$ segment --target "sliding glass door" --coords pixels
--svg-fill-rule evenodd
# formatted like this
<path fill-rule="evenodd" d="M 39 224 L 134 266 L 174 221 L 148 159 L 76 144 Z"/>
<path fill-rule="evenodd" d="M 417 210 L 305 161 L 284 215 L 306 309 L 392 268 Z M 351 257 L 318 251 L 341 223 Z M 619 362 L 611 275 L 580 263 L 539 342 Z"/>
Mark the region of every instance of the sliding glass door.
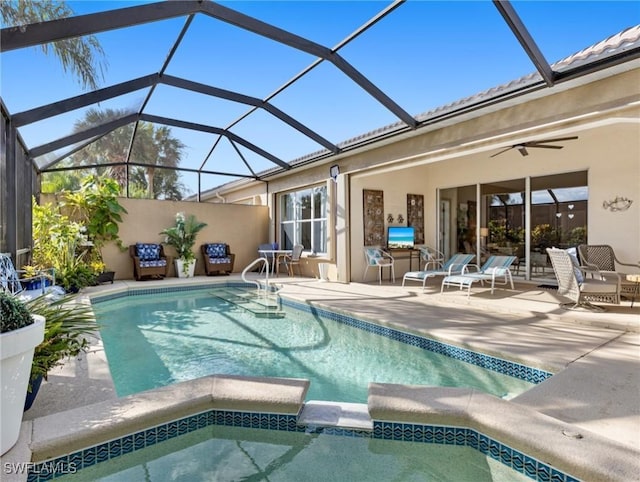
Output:
<path fill-rule="evenodd" d="M 483 263 L 489 255 L 503 255 L 516 256 L 516 260 L 513 265 L 513 275 L 523 275 L 526 261 L 525 250 L 526 232 L 525 179 L 518 179 L 494 182 L 481 185 L 482 222 L 480 230 L 481 244 L 480 256 Z"/>
<path fill-rule="evenodd" d="M 530 255 L 531 277 L 549 277 L 549 270 L 553 276 L 551 266 L 546 253 L 546 248 L 550 247 L 571 248 L 587 242 L 587 206 L 588 196 L 587 171 L 576 172 L 531 178 L 531 218 Z"/>
<path fill-rule="evenodd" d="M 554 275 L 545 249 L 552 246 L 565 248 L 574 247 L 587 241 L 587 204 L 588 198 L 587 171 L 582 171 L 545 176 L 504 180 L 483 184 L 444 189 L 439 190 L 439 201 L 441 208 L 439 232 L 439 246 L 448 257 L 455 252 L 476 254 L 476 262 L 482 264 L 490 255 L 512 255 L 517 258 L 513 266 L 513 275 L 529 279 L 553 279 Z"/>

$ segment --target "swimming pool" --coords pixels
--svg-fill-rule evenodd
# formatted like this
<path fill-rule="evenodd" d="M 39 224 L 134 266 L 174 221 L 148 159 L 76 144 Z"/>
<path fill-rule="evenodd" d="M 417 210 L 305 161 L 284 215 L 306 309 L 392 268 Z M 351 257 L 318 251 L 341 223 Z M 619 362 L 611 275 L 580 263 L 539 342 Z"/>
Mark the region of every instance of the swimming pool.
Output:
<path fill-rule="evenodd" d="M 216 296 L 213 288 L 187 291 L 139 294 L 111 299 L 94 299 L 93 304 L 117 393 L 121 396 L 215 373 L 222 374 L 302 378 L 311 380 L 308 399 L 366 403 L 368 383 L 375 382 L 423 385 L 472 387 L 503 398 L 511 398 L 550 376 L 548 372 L 466 350 L 350 317 L 283 299 L 285 318 L 260 318 Z"/>
<path fill-rule="evenodd" d="M 486 454 L 467 446 L 405 442 L 372 438 L 371 434 L 354 431 L 323 428 L 292 432 L 217 425 L 198 430 L 81 470 L 69 477 L 61 477 L 60 481 L 96 481 L 101 480 L 113 482 L 182 480 L 192 482 L 229 481 L 342 481 L 375 482 L 383 480 L 456 482 L 465 481 L 519 482 L 532 479 Z"/>

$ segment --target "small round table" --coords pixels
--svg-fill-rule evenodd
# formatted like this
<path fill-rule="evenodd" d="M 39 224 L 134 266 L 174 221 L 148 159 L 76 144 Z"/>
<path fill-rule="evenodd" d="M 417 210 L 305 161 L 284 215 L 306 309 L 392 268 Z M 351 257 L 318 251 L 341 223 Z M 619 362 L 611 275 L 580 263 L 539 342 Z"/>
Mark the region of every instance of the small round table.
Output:
<path fill-rule="evenodd" d="M 626 279 L 631 282 L 635 283 L 635 286 L 631 303 L 631 309 L 633 306 L 634 302 L 637 295 L 640 290 L 640 274 L 626 274 Z"/>

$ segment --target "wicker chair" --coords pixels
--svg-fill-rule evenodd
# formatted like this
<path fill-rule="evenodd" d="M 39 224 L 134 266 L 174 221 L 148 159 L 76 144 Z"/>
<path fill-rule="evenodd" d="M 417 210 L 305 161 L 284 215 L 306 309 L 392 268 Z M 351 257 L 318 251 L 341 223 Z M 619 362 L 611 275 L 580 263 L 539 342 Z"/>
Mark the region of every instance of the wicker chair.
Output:
<path fill-rule="evenodd" d="M 229 274 L 233 272 L 235 254 L 231 253 L 229 245 L 225 243 L 206 243 L 201 245 L 201 252 L 203 257 L 205 273 L 208 276 L 222 274 Z"/>
<path fill-rule="evenodd" d="M 592 302 L 603 303 L 620 304 L 620 292 L 621 286 L 620 277 L 605 279 L 586 279 L 585 273 L 575 257 L 571 255 L 565 250 L 548 247 L 547 251 L 558 282 L 558 294 L 572 300 L 567 303 L 559 303 L 563 309 L 573 309 L 581 307 L 594 311 L 601 312 L 606 310 L 602 307 L 593 305 Z"/>
<path fill-rule="evenodd" d="M 134 278 L 139 281 L 149 278 L 163 278 L 167 276 L 169 266 L 172 258 L 164 254 L 163 246 L 161 244 L 147 243 L 138 243 L 129 246 L 129 252 L 134 264 Z"/>
<path fill-rule="evenodd" d="M 615 279 L 615 275 L 620 275 L 621 281 L 621 296 L 633 299 L 635 294 L 636 286 L 634 282 L 627 280 L 625 274 L 617 271 L 617 265 L 636 268 L 636 271 L 640 270 L 640 264 L 626 263 L 618 260 L 612 247 L 608 245 L 591 245 L 583 244 L 578 247 L 578 252 L 580 256 L 581 264 L 587 267 L 588 272 L 594 271 L 599 272 L 605 279 L 609 275 Z"/>

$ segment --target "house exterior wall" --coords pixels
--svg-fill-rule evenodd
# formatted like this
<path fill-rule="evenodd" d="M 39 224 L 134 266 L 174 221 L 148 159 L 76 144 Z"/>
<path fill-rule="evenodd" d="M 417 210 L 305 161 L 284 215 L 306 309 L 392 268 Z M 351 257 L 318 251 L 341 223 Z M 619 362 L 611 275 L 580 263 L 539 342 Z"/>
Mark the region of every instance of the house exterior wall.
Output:
<path fill-rule="evenodd" d="M 437 189 L 466 186 L 505 180 L 518 179 L 578 171 L 587 171 L 589 192 L 588 211 L 588 243 L 593 244 L 611 244 L 620 259 L 635 262 L 640 261 L 640 124 L 629 122 L 617 123 L 580 132 L 579 139 L 559 150 L 550 152 L 531 148 L 529 156 L 524 157 L 514 150 L 491 159 L 488 155 L 463 157 L 390 172 L 378 172 L 373 169 L 364 174 L 354 175 L 351 181 L 351 268 L 353 281 L 360 281 L 365 265 L 363 252 L 362 189 L 378 189 L 384 191 L 384 212 L 393 214 L 396 219 L 399 212 L 406 218 L 406 194 L 423 194 L 425 198 L 425 244 L 437 247 Z M 613 200 L 617 195 L 635 201 L 627 211 L 613 212 L 603 208 L 603 201 Z M 396 264 L 396 276 L 408 270 L 408 261 L 403 260 Z M 376 273 L 369 269 L 367 281 L 375 279 Z"/>
<path fill-rule="evenodd" d="M 551 93 L 545 90 L 470 113 L 458 119 L 442 121 L 422 130 L 360 150 L 343 154 L 325 162 L 299 168 L 273 177 L 265 188 L 268 204 L 273 205 L 277 193 L 310 185 L 328 179 L 329 164 L 339 164 L 341 173 L 334 211 L 338 213 L 335 226 L 348 230 L 348 235 L 337 233 L 338 244 L 331 255 L 325 261 L 336 264 L 335 279 L 360 281 L 364 270 L 363 241 L 362 189 L 379 189 L 384 191 L 385 213 L 406 215 L 406 193 L 423 194 L 425 202 L 425 244 L 436 245 L 437 189 L 587 170 L 589 190 L 588 212 L 589 242 L 593 244 L 612 244 L 620 258 L 632 262 L 640 260 L 640 75 L 640 69 L 634 68 L 626 71 L 590 82 L 582 78 L 580 85 L 559 84 Z M 523 157 L 514 149 L 495 157 L 490 157 L 503 148 L 523 141 L 562 137 L 578 136 L 578 140 L 563 143 L 563 150 L 530 149 L 529 156 Z M 627 211 L 612 212 L 602 208 L 603 202 L 613 200 L 617 195 L 635 201 Z M 255 189 L 254 184 L 224 193 L 228 202 L 242 198 L 246 189 Z M 398 264 L 397 275 L 408 268 L 406 260 Z M 271 233 L 275 236 L 277 221 L 272 217 Z M 374 279 L 375 274 L 370 270 L 368 280 Z"/>

